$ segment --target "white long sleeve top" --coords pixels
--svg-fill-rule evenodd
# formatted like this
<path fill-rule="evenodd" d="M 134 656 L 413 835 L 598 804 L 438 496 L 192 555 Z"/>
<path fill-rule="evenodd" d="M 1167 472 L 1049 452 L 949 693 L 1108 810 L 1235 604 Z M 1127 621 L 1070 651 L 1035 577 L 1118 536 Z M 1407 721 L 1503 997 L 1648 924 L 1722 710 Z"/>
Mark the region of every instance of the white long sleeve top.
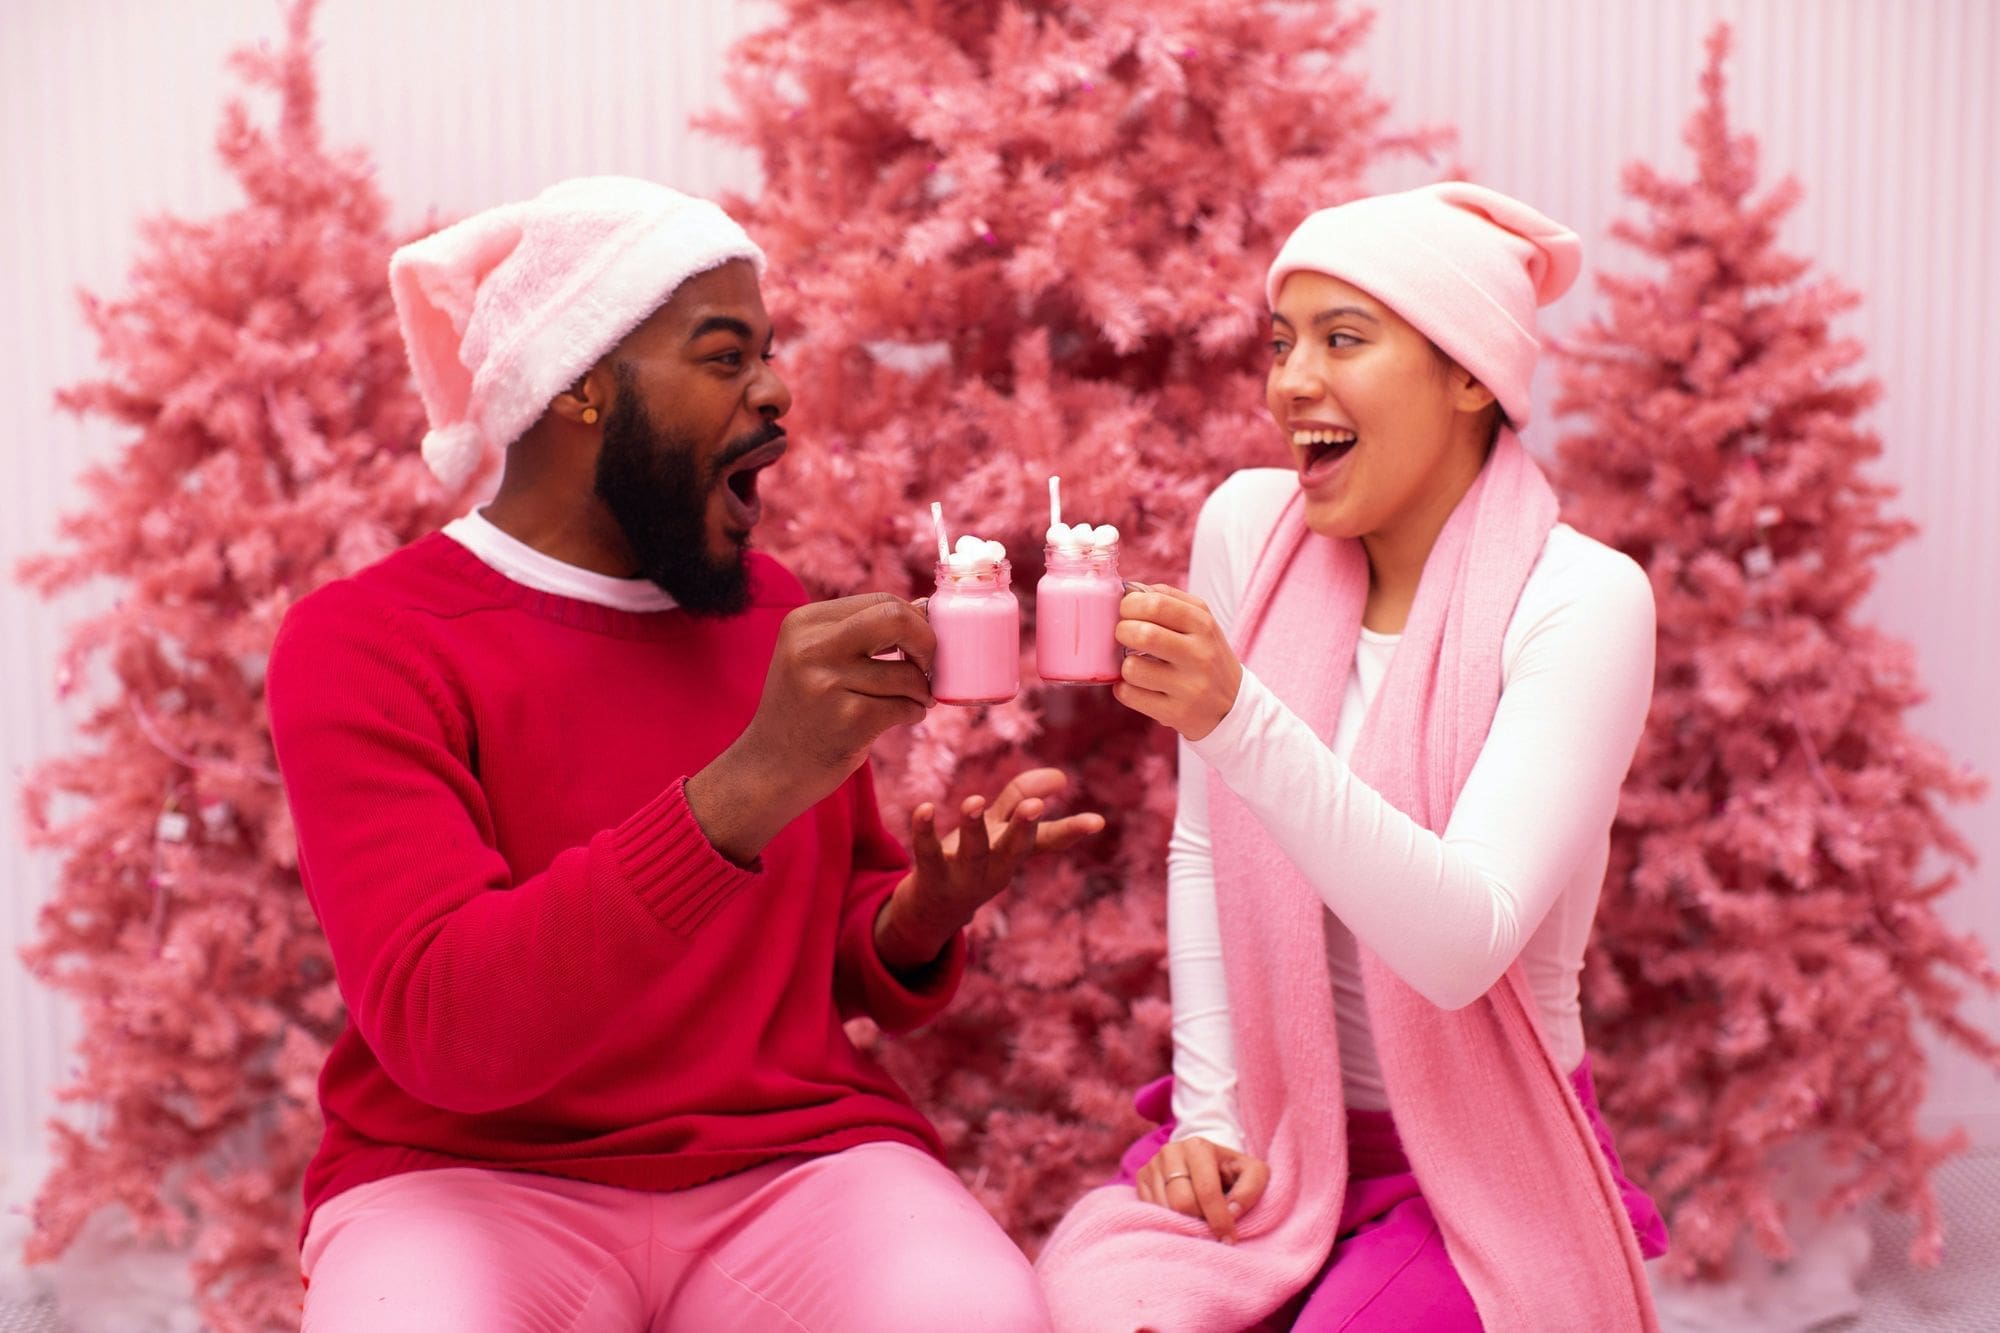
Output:
<path fill-rule="evenodd" d="M 1399 638 L 1363 629 L 1330 745 L 1246 668 L 1233 708 L 1207 737 L 1180 745 L 1179 805 L 1168 857 L 1169 963 L 1173 1003 L 1175 1138 L 1199 1136 L 1239 1151 L 1243 1146 L 1235 1098 L 1236 1068 L 1219 929 L 1208 814 L 1209 782 L 1219 779 L 1251 810 L 1329 908 L 1325 921 L 1345 1098 L 1352 1109 L 1388 1109 L 1362 988 L 1357 940 L 1423 996 L 1448 1009 L 1472 1003 L 1521 959 L 1545 1038 L 1566 1070 L 1584 1057 L 1577 984 L 1608 855 L 1609 827 L 1651 701 L 1655 612 L 1648 577 L 1629 557 L 1558 524 L 1533 568 L 1503 639 L 1501 697 L 1489 735 L 1441 837 L 1416 824 L 1353 775 L 1346 762 Z M 1189 584 L 1231 634 L 1257 555 L 1297 482 L 1291 470 L 1257 469 L 1236 473 L 1211 495 L 1197 523 Z"/>

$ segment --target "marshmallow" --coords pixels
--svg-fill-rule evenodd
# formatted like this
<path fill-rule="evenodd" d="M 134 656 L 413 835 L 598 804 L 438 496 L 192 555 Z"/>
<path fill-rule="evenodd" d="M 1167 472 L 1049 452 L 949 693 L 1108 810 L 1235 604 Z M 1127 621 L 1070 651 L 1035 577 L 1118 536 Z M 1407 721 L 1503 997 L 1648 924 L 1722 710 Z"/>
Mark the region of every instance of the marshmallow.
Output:
<path fill-rule="evenodd" d="M 1059 524 L 1051 527 L 1047 533 L 1049 544 L 1066 554 L 1079 554 L 1093 550 L 1106 550 L 1119 541 L 1119 530 L 1113 525 L 1105 524 L 1094 527 L 1086 522 L 1073 525 Z"/>
<path fill-rule="evenodd" d="M 959 576 L 989 572 L 1006 559 L 1006 550 L 1002 543 L 980 538 L 973 534 L 967 533 L 960 536 L 953 551 L 945 563 L 952 573 Z"/>

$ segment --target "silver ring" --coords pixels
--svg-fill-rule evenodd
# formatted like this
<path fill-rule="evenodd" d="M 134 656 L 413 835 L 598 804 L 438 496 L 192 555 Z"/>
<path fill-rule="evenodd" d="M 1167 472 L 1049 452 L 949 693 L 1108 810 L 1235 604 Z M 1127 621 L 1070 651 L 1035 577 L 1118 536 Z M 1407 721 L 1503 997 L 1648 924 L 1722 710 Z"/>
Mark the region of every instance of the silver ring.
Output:
<path fill-rule="evenodd" d="M 1186 1171 L 1179 1171 L 1167 1175 L 1164 1179 L 1164 1183 L 1169 1183 L 1177 1179 L 1191 1179 L 1191 1173 Z"/>

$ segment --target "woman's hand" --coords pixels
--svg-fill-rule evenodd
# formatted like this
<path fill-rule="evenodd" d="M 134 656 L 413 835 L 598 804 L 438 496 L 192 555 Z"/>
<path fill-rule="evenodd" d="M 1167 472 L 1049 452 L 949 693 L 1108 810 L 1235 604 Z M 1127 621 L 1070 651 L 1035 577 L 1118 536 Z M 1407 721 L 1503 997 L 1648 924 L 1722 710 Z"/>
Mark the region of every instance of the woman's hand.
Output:
<path fill-rule="evenodd" d="M 1141 1200 L 1170 1208 L 1185 1215 L 1205 1219 L 1214 1235 L 1228 1245 L 1236 1241 L 1236 1219 L 1256 1204 L 1269 1181 L 1269 1169 L 1263 1161 L 1198 1137 L 1168 1142 L 1137 1174 L 1136 1189 Z"/>
<path fill-rule="evenodd" d="M 1115 638 L 1133 652 L 1124 658 L 1121 681 L 1113 686 L 1114 697 L 1122 704 L 1174 729 L 1191 742 L 1206 736 L 1221 722 L 1234 704 L 1243 674 L 1241 665 L 1206 605 L 1198 597 L 1170 586 L 1133 584 L 1122 600 Z"/>

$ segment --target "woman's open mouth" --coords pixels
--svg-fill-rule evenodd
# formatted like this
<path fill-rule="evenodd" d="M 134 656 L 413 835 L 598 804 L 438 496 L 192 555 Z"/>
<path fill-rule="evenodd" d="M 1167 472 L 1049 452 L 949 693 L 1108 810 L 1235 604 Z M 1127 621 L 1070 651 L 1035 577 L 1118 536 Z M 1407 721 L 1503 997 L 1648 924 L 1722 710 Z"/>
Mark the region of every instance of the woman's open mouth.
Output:
<path fill-rule="evenodd" d="M 1299 452 L 1299 469 L 1302 486 L 1312 487 L 1330 478 L 1338 468 L 1341 461 L 1350 454 L 1358 443 L 1358 435 L 1349 429 L 1312 427 L 1293 430 L 1291 438 L 1294 446 Z"/>

